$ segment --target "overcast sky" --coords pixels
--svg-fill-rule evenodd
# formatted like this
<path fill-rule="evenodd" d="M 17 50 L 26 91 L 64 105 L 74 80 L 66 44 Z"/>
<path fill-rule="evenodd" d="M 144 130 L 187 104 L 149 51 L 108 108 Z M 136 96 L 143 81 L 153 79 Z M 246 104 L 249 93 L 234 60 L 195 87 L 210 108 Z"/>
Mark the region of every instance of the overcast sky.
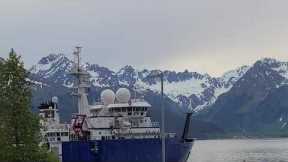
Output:
<path fill-rule="evenodd" d="M 115 69 L 119 68 L 127 64 L 132 65 L 140 69 L 145 68 L 152 69 L 156 68 L 180 71 L 187 69 L 191 71 L 206 72 L 217 77 L 226 71 L 244 64 L 251 64 L 258 59 L 265 57 L 271 57 L 288 61 L 288 0 L 282 0 L 0 0 L 0 56 L 5 57 L 12 46 L 17 52 L 22 55 L 27 66 L 34 64 L 42 57 L 52 53 L 63 53 L 70 55 L 75 45 L 83 45 L 83 56 L 85 60 Z"/>

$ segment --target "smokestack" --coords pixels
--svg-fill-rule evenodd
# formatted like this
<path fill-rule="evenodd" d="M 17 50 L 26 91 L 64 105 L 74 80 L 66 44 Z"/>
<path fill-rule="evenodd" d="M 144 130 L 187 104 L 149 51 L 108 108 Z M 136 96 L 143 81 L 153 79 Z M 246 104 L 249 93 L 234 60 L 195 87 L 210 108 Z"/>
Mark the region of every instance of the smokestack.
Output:
<path fill-rule="evenodd" d="M 187 139 L 190 127 L 191 118 L 193 113 L 191 112 L 190 112 L 186 114 L 186 119 L 184 128 L 182 138 L 183 142 L 184 141 Z"/>

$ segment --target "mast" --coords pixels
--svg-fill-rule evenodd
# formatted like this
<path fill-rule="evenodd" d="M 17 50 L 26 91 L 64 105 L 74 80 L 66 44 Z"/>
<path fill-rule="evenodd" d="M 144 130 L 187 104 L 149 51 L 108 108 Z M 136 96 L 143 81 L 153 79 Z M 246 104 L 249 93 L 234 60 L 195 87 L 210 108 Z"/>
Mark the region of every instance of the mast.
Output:
<path fill-rule="evenodd" d="M 166 139 L 165 132 L 165 117 L 164 102 L 164 87 L 163 83 L 164 81 L 164 77 L 163 72 L 160 73 L 161 85 L 161 135 L 162 139 L 161 137 L 162 147 L 162 162 L 166 162 L 166 154 L 165 137 Z"/>
<path fill-rule="evenodd" d="M 161 131 L 160 129 L 161 137 L 161 141 L 162 157 L 162 162 L 166 162 L 166 145 L 165 141 L 166 137 L 165 128 L 165 117 L 164 100 L 164 73 L 161 71 L 159 71 L 155 74 L 150 75 L 150 77 L 155 78 L 157 77 L 160 78 L 161 86 Z"/>
<path fill-rule="evenodd" d="M 89 110 L 88 107 L 87 90 L 90 86 L 89 84 L 89 80 L 90 76 L 88 72 L 84 70 L 81 66 L 81 59 L 80 55 L 82 47 L 77 46 L 76 48 L 75 46 L 75 51 L 73 52 L 74 58 L 73 66 L 71 74 L 72 75 L 76 78 L 74 82 L 74 91 L 73 95 L 76 96 L 78 104 L 78 114 L 87 115 L 88 115 Z"/>

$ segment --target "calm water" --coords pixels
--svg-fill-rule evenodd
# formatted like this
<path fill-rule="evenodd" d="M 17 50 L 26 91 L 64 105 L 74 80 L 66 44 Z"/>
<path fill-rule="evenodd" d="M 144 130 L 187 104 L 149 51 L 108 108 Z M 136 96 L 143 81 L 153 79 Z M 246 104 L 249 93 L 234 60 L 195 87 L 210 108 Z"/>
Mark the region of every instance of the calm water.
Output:
<path fill-rule="evenodd" d="M 288 162 L 288 139 L 265 139 L 257 140 L 208 140 L 196 141 L 190 156 L 189 162 L 244 162 L 242 161 L 249 162 Z"/>

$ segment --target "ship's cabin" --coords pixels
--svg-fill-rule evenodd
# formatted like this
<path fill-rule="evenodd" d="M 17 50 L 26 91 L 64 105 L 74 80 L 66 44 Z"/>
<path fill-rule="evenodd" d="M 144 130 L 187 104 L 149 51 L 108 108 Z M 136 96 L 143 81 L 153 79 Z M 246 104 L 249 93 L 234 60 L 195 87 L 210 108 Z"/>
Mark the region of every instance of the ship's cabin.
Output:
<path fill-rule="evenodd" d="M 113 115 L 114 116 L 118 116 L 139 117 L 143 117 L 147 116 L 148 109 L 151 108 L 147 105 L 143 104 L 142 106 L 140 105 L 129 105 L 113 104 L 114 105 L 109 105 L 108 108 L 109 113 Z"/>
<path fill-rule="evenodd" d="M 118 117 L 116 116 L 129 117 L 144 117 L 148 115 L 148 111 L 151 106 L 148 102 L 146 102 L 142 96 L 140 99 L 135 98 L 131 99 L 130 91 L 128 89 L 124 88 L 120 88 L 115 94 L 112 90 L 108 89 L 104 90 L 101 94 L 101 101 L 96 103 L 93 105 L 89 105 L 90 115 L 91 116 L 95 117 L 106 116 L 113 116 Z"/>
<path fill-rule="evenodd" d="M 145 116 L 147 112 L 147 109 L 149 108 L 145 107 L 124 107 L 120 108 L 113 108 L 109 109 L 109 112 L 113 114 L 120 114 L 124 116 Z"/>
<path fill-rule="evenodd" d="M 54 117 L 58 114 L 55 113 L 58 113 L 58 110 L 56 106 L 56 103 L 51 102 L 53 101 L 49 101 L 47 102 L 41 103 L 39 107 L 38 106 L 39 112 L 39 116 L 42 118 L 56 118 Z"/>
<path fill-rule="evenodd" d="M 149 113 L 151 106 L 142 96 L 139 100 L 135 98 L 131 99 L 130 91 L 125 88 L 121 88 L 114 94 L 113 90 L 105 89 L 101 94 L 101 102 L 89 106 L 90 112 L 90 116 L 88 117 L 90 125 L 91 137 L 93 139 L 101 140 L 105 139 L 140 138 L 160 138 L 160 127 L 158 122 L 152 122 Z"/>
<path fill-rule="evenodd" d="M 46 134 L 44 135 L 47 140 L 47 142 L 52 143 L 54 143 L 64 141 L 68 141 L 69 139 L 69 131 L 68 126 L 67 128 L 61 129 L 50 130 L 44 133 Z"/>

